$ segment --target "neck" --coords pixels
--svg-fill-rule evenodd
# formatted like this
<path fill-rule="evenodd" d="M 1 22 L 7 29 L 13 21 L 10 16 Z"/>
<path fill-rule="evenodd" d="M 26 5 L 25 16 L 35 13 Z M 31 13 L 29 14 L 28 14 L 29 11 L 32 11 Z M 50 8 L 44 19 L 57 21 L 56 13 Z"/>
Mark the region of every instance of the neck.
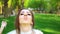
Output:
<path fill-rule="evenodd" d="M 29 24 L 24 24 L 26 25 L 22 24 L 20 26 L 20 31 L 25 32 L 27 32 L 32 30 L 32 26 Z"/>

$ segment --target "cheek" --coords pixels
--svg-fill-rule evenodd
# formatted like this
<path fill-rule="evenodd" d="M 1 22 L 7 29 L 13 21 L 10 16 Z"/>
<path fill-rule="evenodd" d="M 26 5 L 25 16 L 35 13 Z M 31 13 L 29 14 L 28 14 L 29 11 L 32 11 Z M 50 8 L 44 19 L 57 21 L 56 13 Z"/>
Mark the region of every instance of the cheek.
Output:
<path fill-rule="evenodd" d="M 21 21 L 24 17 L 23 16 L 19 16 L 19 21 Z"/>
<path fill-rule="evenodd" d="M 28 19 L 29 23 L 32 24 L 33 24 L 32 21 L 32 16 L 29 16 Z"/>
<path fill-rule="evenodd" d="M 32 17 L 30 16 L 28 16 L 28 18 L 31 22 L 32 21 Z"/>
<path fill-rule="evenodd" d="M 22 23 L 24 23 L 24 16 L 19 16 L 19 21 L 20 25 Z"/>

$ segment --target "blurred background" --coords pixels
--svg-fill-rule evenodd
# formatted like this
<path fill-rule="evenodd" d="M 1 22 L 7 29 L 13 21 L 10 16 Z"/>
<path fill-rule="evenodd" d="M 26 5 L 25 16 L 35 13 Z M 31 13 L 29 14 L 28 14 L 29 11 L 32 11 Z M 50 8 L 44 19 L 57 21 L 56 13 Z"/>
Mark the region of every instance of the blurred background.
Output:
<path fill-rule="evenodd" d="M 41 30 L 44 34 L 60 34 L 60 0 L 0 0 L 0 25 L 1 27 L 1 23 L 3 20 L 7 22 L 7 25 L 4 30 L 2 34 L 5 34 L 9 32 L 10 31 L 14 30 L 15 28 L 14 21 L 15 23 L 16 16 L 18 12 L 18 10 L 25 8 L 31 10 L 32 10 L 33 14 L 34 12 L 34 19 L 35 17 L 34 21 L 35 19 L 35 24 L 34 28 L 37 29 Z"/>

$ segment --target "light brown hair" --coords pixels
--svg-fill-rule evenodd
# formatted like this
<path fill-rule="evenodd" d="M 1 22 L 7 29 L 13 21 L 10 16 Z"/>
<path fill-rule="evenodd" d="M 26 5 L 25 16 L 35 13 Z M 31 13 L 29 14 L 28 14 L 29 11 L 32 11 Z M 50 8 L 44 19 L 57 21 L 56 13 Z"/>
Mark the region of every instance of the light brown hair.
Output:
<path fill-rule="evenodd" d="M 19 17 L 21 10 L 22 10 L 24 9 L 20 9 L 19 11 L 18 9 L 18 14 L 17 15 L 15 24 L 16 28 L 16 33 L 19 34 L 20 34 L 20 26 L 19 21 Z M 29 10 L 31 12 L 32 16 L 32 24 L 33 22 L 32 28 L 34 28 L 34 16 L 31 10 Z M 29 9 L 25 9 L 27 10 Z"/>

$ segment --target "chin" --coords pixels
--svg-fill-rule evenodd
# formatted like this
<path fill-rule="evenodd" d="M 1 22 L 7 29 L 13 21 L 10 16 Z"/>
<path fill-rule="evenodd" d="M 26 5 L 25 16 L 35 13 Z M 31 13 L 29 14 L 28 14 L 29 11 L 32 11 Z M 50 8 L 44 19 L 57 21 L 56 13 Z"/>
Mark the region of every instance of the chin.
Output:
<path fill-rule="evenodd" d="M 23 21 L 23 23 L 29 23 L 29 21 Z"/>
<path fill-rule="evenodd" d="M 22 23 L 28 24 L 32 22 L 28 20 L 23 20 L 19 22 Z"/>

